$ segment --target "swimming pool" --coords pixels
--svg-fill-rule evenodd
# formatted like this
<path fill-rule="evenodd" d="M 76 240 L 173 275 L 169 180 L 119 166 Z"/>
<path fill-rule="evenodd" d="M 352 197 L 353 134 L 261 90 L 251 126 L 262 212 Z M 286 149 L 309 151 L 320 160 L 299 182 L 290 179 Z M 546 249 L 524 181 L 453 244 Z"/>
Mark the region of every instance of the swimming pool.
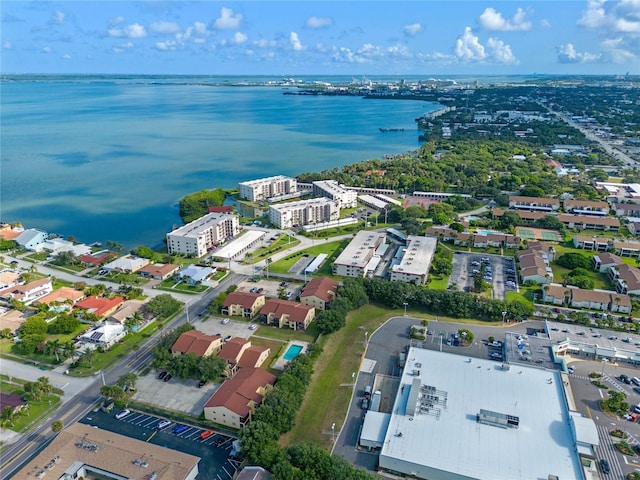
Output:
<path fill-rule="evenodd" d="M 283 358 L 288 361 L 292 360 L 299 355 L 303 348 L 302 346 L 298 345 L 291 345 L 287 350 Z"/>
<path fill-rule="evenodd" d="M 503 233 L 491 230 L 478 230 L 475 232 L 481 235 L 487 235 L 498 234 Z"/>

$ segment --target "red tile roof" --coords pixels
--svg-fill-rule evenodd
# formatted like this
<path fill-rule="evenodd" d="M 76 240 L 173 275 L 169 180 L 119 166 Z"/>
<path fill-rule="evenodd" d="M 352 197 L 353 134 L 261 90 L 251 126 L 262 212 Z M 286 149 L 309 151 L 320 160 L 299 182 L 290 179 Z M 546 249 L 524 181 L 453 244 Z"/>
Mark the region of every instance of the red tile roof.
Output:
<path fill-rule="evenodd" d="M 107 298 L 101 297 L 91 296 L 75 304 L 76 307 L 86 310 L 100 317 L 108 313 L 124 303 L 124 299 L 120 297 Z"/>
<path fill-rule="evenodd" d="M 229 362 L 236 362 L 239 360 L 239 356 L 243 349 L 248 348 L 244 345 L 251 343 L 246 339 L 237 337 L 233 337 L 228 341 L 224 344 L 221 350 L 218 354 L 218 357 L 228 361 Z"/>
<path fill-rule="evenodd" d="M 210 407 L 225 407 L 241 417 L 245 417 L 250 413 L 250 402 L 257 404 L 262 402 L 263 397 L 257 392 L 261 388 L 275 384 L 276 376 L 259 368 L 244 367 L 240 369 L 234 377 L 225 381 L 205 404 L 205 408 Z"/>
<path fill-rule="evenodd" d="M 318 277 L 311 280 L 304 288 L 300 295 L 301 298 L 304 297 L 314 296 L 321 299 L 325 302 L 329 302 L 335 298 L 335 293 L 339 284 L 340 283 L 327 277 Z"/>
<path fill-rule="evenodd" d="M 232 305 L 241 305 L 245 309 L 251 309 L 254 305 L 257 299 L 265 296 L 262 294 L 248 292 L 244 292 L 234 291 L 236 292 L 229 293 L 224 302 L 224 306 L 228 307 Z"/>
<path fill-rule="evenodd" d="M 211 213 L 233 213 L 235 207 L 231 206 L 211 206 L 209 207 L 208 208 L 208 212 Z"/>
<path fill-rule="evenodd" d="M 273 313 L 276 318 L 280 318 L 284 315 L 288 315 L 289 321 L 300 322 L 304 322 L 310 310 L 314 308 L 303 304 L 286 300 L 276 299 L 269 299 L 262 308 L 260 312 L 261 314 L 266 315 Z"/>
<path fill-rule="evenodd" d="M 117 255 L 111 252 L 102 252 L 94 254 L 86 254 L 79 257 L 79 261 L 85 264 L 88 264 L 96 266 L 106 262 L 111 259 L 116 257 Z"/>
<path fill-rule="evenodd" d="M 265 346 L 251 346 L 246 349 L 238 362 L 238 366 L 243 367 L 258 367 L 261 365 L 257 365 L 258 361 L 262 355 L 266 352 L 270 351 L 270 348 Z"/>
<path fill-rule="evenodd" d="M 182 354 L 193 353 L 198 356 L 203 356 L 210 347 L 213 342 L 220 340 L 220 335 L 208 335 L 197 330 L 191 330 L 181 334 L 172 347 L 171 350 Z"/>
<path fill-rule="evenodd" d="M 168 263 L 166 264 L 156 264 L 148 265 L 140 269 L 139 273 L 148 275 L 153 277 L 160 276 L 164 277 L 178 270 L 180 266 Z"/>
<path fill-rule="evenodd" d="M 60 287 L 60 288 L 38 299 L 36 303 L 44 304 L 48 304 L 56 302 L 64 302 L 68 300 L 75 303 L 81 299 L 85 296 L 82 291 L 76 290 L 70 287 Z"/>

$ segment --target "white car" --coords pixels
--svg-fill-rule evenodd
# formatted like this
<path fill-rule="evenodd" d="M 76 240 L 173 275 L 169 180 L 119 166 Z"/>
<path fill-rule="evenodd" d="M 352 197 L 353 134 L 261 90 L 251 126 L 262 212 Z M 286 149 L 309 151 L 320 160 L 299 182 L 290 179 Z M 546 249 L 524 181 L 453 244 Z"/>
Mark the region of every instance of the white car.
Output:
<path fill-rule="evenodd" d="M 228 318 L 226 318 L 222 320 L 222 324 L 228 324 L 230 319 Z"/>
<path fill-rule="evenodd" d="M 569 366 L 567 369 L 570 374 L 574 373 L 575 369 L 573 366 Z"/>
<path fill-rule="evenodd" d="M 249 327 L 250 330 L 255 330 L 257 329 L 257 325 L 255 324 L 251 324 Z"/>
<path fill-rule="evenodd" d="M 125 409 L 116 414 L 115 417 L 115 418 L 119 420 L 123 418 L 129 414 L 131 410 Z"/>
<path fill-rule="evenodd" d="M 160 430 L 168 426 L 172 423 L 170 420 L 166 419 L 164 420 L 162 420 L 156 427 L 157 430 Z"/>

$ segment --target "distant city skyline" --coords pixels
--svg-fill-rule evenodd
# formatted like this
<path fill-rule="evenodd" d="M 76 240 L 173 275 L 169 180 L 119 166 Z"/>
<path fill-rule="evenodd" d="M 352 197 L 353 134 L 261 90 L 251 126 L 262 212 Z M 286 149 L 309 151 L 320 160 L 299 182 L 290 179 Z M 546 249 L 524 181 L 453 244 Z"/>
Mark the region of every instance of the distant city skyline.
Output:
<path fill-rule="evenodd" d="M 426 1 L 295 1 L 196 2 L 168 1 L 56 1 L 48 2 L 2 1 L 2 73 L 202 74 L 213 75 L 419 75 L 616 74 L 640 74 L 640 0 L 502 1 Z"/>

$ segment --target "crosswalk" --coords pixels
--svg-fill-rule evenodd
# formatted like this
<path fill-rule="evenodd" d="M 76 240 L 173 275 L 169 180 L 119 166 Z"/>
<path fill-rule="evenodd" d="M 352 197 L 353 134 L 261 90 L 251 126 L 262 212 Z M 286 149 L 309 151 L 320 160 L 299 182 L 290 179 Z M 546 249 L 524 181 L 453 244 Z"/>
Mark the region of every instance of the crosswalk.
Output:
<path fill-rule="evenodd" d="M 618 441 L 616 438 L 611 436 L 607 427 L 602 425 L 597 425 L 598 434 L 600 439 L 600 445 L 595 447 L 596 457 L 599 459 L 606 459 L 609 464 L 611 472 L 610 478 L 615 479 L 621 479 L 625 477 L 619 460 L 619 453 L 614 444 L 614 440 Z"/>

